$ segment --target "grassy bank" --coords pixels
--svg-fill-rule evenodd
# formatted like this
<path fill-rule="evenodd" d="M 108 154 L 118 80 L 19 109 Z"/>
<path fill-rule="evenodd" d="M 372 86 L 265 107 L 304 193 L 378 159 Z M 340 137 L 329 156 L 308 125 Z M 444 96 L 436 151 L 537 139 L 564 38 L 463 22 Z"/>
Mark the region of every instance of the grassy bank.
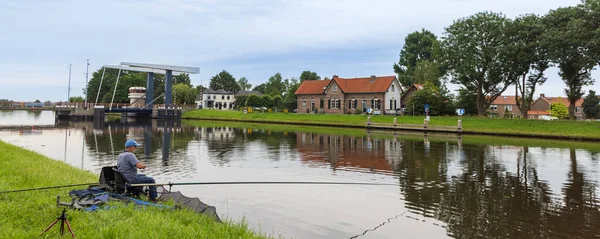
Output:
<path fill-rule="evenodd" d="M 564 121 L 521 120 L 511 119 L 494 119 L 475 117 L 462 117 L 463 133 L 492 134 L 511 136 L 526 136 L 574 139 L 600 140 L 600 122 Z M 183 113 L 183 119 L 207 119 L 232 120 L 249 122 L 272 123 L 294 123 L 299 124 L 328 126 L 349 127 L 362 127 L 366 126 L 367 116 L 363 115 L 312 114 L 276 113 L 260 113 L 256 112 L 245 114 L 239 111 L 197 110 L 193 110 Z M 372 116 L 371 119 L 373 123 L 386 123 L 392 126 L 393 120 L 396 117 L 398 124 L 416 124 L 423 125 L 423 116 Z M 434 126 L 453 126 L 457 125 L 459 117 L 431 117 L 429 125 Z"/>
<path fill-rule="evenodd" d="M 400 134 L 394 134 L 389 131 L 369 131 L 362 129 L 334 127 L 296 126 L 291 127 L 283 124 L 268 124 L 220 121 L 194 120 L 182 120 L 183 125 L 195 127 L 222 127 L 245 128 L 250 128 L 254 130 L 261 130 L 275 132 L 305 132 L 329 135 L 340 135 L 356 137 L 365 137 L 368 135 L 373 138 L 423 141 L 424 137 L 424 133 L 420 132 L 404 132 Z M 478 145 L 511 146 L 553 148 L 569 148 L 584 149 L 593 152 L 600 152 L 600 146 L 597 142 L 565 140 L 557 140 L 528 138 L 506 137 L 475 135 L 464 135 L 461 138 L 463 144 Z M 434 134 L 428 133 L 427 140 L 434 142 L 449 142 L 455 144 L 459 143 L 457 134 Z"/>
<path fill-rule="evenodd" d="M 207 217 L 185 210 L 170 210 L 154 208 L 137 209 L 117 202 L 118 209 L 87 212 L 71 210 L 67 211 L 69 221 L 77 238 L 266 238 L 255 233 L 243 223 L 217 223 Z M 98 181 L 98 176 L 92 173 L 77 169 L 63 163 L 15 146 L 0 141 L 0 187 L 0 191 L 38 187 L 84 183 L 93 183 Z M 61 209 L 56 206 L 56 195 L 61 195 L 61 201 L 68 201 L 68 192 L 74 189 L 82 189 L 86 187 L 68 188 L 14 193 L 0 194 L 0 229 L 0 238 L 35 238 L 60 215 Z M 60 223 L 43 235 L 48 238 L 55 238 L 59 233 Z"/>

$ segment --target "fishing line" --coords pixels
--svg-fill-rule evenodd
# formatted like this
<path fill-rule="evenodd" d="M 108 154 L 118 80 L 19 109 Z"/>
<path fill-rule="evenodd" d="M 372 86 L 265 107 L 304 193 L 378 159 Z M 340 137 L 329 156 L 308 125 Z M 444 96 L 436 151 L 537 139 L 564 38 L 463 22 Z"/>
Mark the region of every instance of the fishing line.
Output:
<path fill-rule="evenodd" d="M 398 184 L 384 183 L 372 183 L 350 182 L 318 182 L 296 181 L 276 181 L 270 182 L 260 181 L 248 182 L 238 181 L 236 182 L 198 182 L 176 183 L 149 184 L 130 184 L 129 186 L 133 187 L 146 186 L 164 186 L 187 185 L 237 185 L 260 184 L 305 184 L 310 185 L 308 184 L 323 185 L 368 185 L 391 186 L 398 186 Z"/>
<path fill-rule="evenodd" d="M 5 193 L 21 192 L 30 191 L 43 190 L 59 188 L 71 187 L 80 186 L 92 186 L 99 185 L 99 183 L 86 183 L 82 184 L 76 184 L 57 186 L 42 187 L 36 188 L 30 188 L 26 189 L 14 190 L 0 191 L 0 194 Z"/>

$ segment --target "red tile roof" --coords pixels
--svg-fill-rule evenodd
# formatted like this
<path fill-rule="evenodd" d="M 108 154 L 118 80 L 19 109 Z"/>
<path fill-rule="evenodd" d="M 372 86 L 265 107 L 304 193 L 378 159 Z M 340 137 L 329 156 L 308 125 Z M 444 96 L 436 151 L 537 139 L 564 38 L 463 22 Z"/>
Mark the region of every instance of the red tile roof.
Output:
<path fill-rule="evenodd" d="M 372 77 L 356 78 L 340 78 L 334 75 L 333 79 L 339 86 L 344 93 L 377 93 L 386 92 L 394 80 L 396 79 L 395 76 L 388 76 L 374 77 L 374 80 Z"/>
<path fill-rule="evenodd" d="M 557 103 L 561 103 L 568 107 L 570 104 L 568 98 L 564 97 L 543 97 L 542 100 L 544 100 L 550 104 Z M 576 108 L 578 106 L 582 106 L 583 100 L 584 99 L 579 99 L 575 104 Z"/>
<path fill-rule="evenodd" d="M 328 86 L 331 81 L 332 80 L 305 80 L 307 81 L 303 81 L 299 87 L 295 92 L 296 95 L 306 95 L 323 94 L 324 92 L 324 88 Z"/>
<path fill-rule="evenodd" d="M 537 110 L 529 110 L 528 113 L 528 115 L 549 115 L 551 114 L 547 111 Z"/>
<path fill-rule="evenodd" d="M 516 96 L 504 96 L 500 95 L 494 100 L 492 104 L 499 105 L 516 105 Z"/>
<path fill-rule="evenodd" d="M 417 89 L 418 90 L 424 89 L 423 88 L 423 84 L 414 84 L 414 85 Z"/>

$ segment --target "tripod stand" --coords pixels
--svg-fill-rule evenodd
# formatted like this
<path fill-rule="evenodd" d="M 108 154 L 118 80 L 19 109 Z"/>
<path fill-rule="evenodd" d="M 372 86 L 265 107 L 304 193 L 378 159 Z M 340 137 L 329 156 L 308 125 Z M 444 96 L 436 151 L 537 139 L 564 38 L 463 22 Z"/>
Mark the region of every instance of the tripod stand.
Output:
<path fill-rule="evenodd" d="M 40 236 L 46 232 L 54 226 L 59 220 L 61 221 L 60 230 L 61 235 L 64 235 L 64 226 L 66 222 L 66 224 L 73 238 L 75 238 L 75 236 L 71 227 L 66 217 L 66 207 L 62 212 L 60 216 L 47 228 L 40 234 Z"/>

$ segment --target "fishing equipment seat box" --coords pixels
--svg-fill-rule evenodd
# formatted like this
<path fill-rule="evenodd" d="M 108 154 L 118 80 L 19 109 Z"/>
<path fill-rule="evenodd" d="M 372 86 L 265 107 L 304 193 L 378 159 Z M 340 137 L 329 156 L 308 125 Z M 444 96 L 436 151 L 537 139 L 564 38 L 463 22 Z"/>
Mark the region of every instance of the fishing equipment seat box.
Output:
<path fill-rule="evenodd" d="M 140 196 L 140 194 L 144 194 L 143 187 L 133 187 L 129 186 L 129 184 L 125 179 L 120 172 L 118 172 L 116 166 L 107 166 L 102 168 L 99 180 L 99 184 L 104 187 L 109 191 L 121 194 L 135 196 Z"/>

